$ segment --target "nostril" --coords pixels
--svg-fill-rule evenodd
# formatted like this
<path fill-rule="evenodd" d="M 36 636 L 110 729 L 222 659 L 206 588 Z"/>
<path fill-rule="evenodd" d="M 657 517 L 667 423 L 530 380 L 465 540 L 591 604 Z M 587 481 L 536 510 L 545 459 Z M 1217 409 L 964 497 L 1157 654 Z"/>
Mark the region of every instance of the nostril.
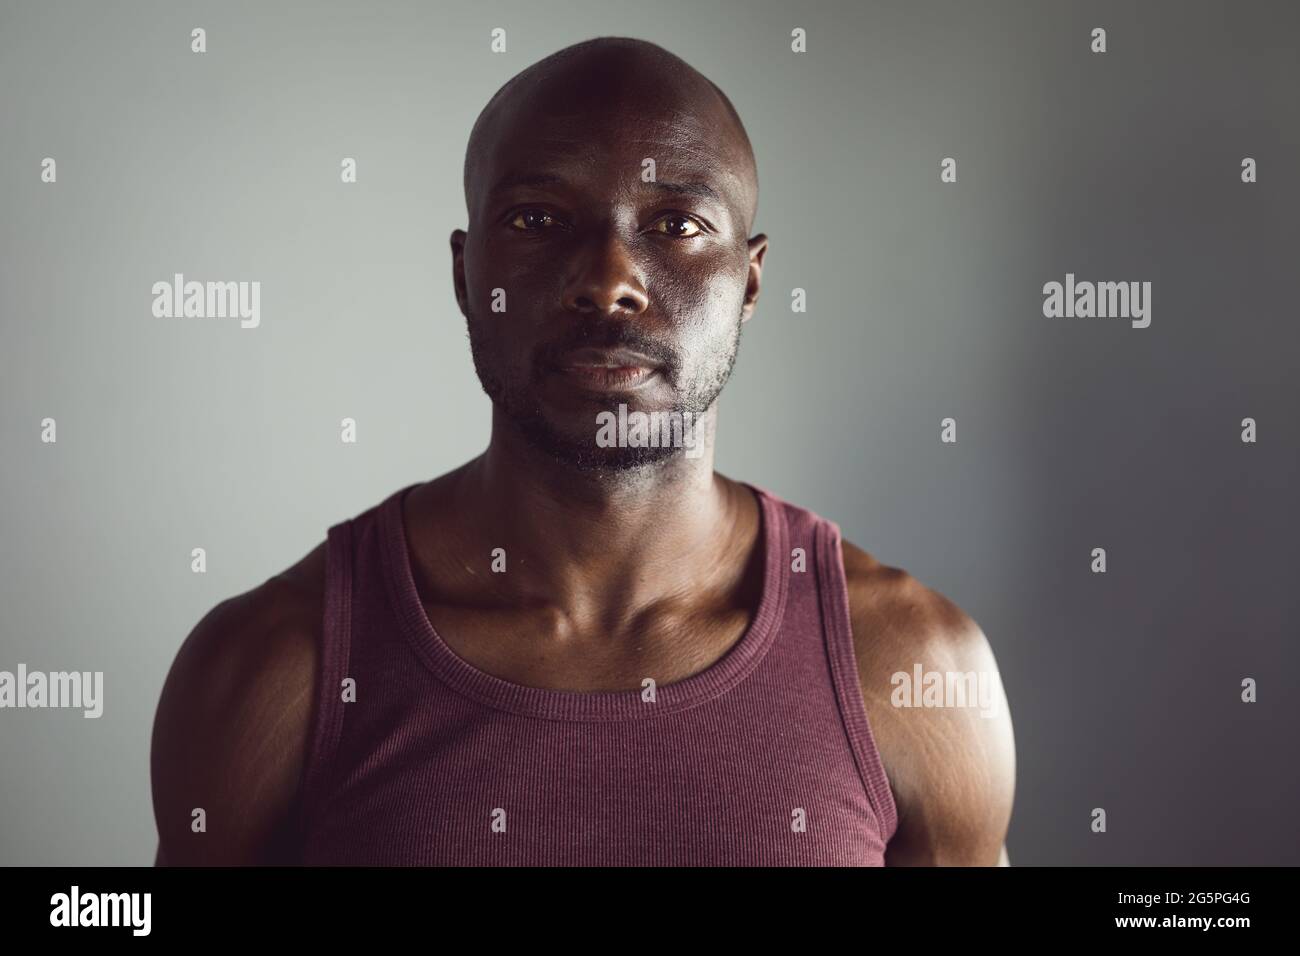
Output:
<path fill-rule="evenodd" d="M 615 311 L 638 313 L 644 308 L 644 302 L 635 297 L 629 296 L 622 296 L 616 299 L 612 308 L 601 307 L 595 300 L 585 296 L 575 296 L 572 301 L 574 309 L 584 312 L 594 311 L 598 312 Z"/>

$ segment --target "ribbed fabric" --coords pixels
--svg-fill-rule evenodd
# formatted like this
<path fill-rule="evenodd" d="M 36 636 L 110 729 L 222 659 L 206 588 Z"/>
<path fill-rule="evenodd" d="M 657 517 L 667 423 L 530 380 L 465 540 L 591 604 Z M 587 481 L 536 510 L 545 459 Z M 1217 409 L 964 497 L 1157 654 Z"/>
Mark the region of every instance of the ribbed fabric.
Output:
<path fill-rule="evenodd" d="M 414 484 L 329 531 L 322 664 L 299 807 L 304 865 L 883 865 L 884 847 L 897 825 L 896 808 L 863 705 L 852 643 L 838 525 L 750 484 L 760 503 L 765 567 L 759 610 L 744 636 L 714 665 L 682 681 L 659 686 L 652 704 L 639 691 L 584 693 L 526 687 L 496 678 L 463 660 L 437 635 L 417 595 L 402 518 L 402 499 Z M 354 678 L 356 701 L 343 702 L 343 679 Z M 807 570 L 796 571 L 794 549 L 802 549 Z"/>

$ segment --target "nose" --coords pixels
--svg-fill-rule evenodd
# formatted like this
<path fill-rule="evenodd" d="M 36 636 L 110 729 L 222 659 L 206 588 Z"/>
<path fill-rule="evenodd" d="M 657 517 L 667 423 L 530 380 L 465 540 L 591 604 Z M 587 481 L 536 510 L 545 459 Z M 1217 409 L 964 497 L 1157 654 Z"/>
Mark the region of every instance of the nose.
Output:
<path fill-rule="evenodd" d="M 567 310 L 584 313 L 640 315 L 648 309 L 648 295 L 639 277 L 634 259 L 612 228 L 594 237 L 576 254 L 563 295 L 563 305 Z"/>

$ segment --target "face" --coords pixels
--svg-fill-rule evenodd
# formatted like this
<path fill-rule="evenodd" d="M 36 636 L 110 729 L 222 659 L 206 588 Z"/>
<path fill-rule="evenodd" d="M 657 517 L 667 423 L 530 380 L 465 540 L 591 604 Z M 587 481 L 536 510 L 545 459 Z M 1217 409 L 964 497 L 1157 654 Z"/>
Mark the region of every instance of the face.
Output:
<path fill-rule="evenodd" d="M 531 445 L 576 468 L 617 471 L 654 465 L 684 451 L 679 447 L 601 447 L 597 440 L 599 412 L 673 412 L 697 416 L 711 408 L 729 377 L 736 358 L 742 324 L 753 310 L 765 240 L 746 240 L 744 166 L 735 162 L 736 143 L 721 108 L 695 110 L 689 102 L 583 102 L 580 94 L 548 109 L 534 102 L 501 109 L 482 153 L 470 198 L 470 232 L 452 234 L 458 297 L 466 319 L 476 371 L 497 409 Z"/>

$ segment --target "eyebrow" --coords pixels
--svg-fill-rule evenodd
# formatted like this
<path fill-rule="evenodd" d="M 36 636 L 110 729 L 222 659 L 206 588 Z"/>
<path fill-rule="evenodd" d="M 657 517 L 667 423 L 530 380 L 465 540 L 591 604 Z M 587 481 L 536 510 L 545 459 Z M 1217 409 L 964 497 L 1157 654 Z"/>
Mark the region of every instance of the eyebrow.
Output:
<path fill-rule="evenodd" d="M 721 197 L 708 183 L 698 182 L 674 183 L 660 181 L 653 184 L 662 190 L 685 195 L 691 195 L 713 200 L 722 203 Z"/>
<path fill-rule="evenodd" d="M 524 186 L 538 187 L 565 186 L 569 184 L 562 177 L 549 173 L 512 173 L 504 176 L 492 187 L 491 194 L 513 187 Z M 681 195 L 690 195 L 722 203 L 722 196 L 705 182 L 675 182 L 655 181 L 644 185 L 663 191 Z"/>
<path fill-rule="evenodd" d="M 490 193 L 495 193 L 508 188 L 519 186 L 529 186 L 540 187 L 564 185 L 564 180 L 556 175 L 539 173 L 520 173 L 503 176 L 492 188 Z"/>

